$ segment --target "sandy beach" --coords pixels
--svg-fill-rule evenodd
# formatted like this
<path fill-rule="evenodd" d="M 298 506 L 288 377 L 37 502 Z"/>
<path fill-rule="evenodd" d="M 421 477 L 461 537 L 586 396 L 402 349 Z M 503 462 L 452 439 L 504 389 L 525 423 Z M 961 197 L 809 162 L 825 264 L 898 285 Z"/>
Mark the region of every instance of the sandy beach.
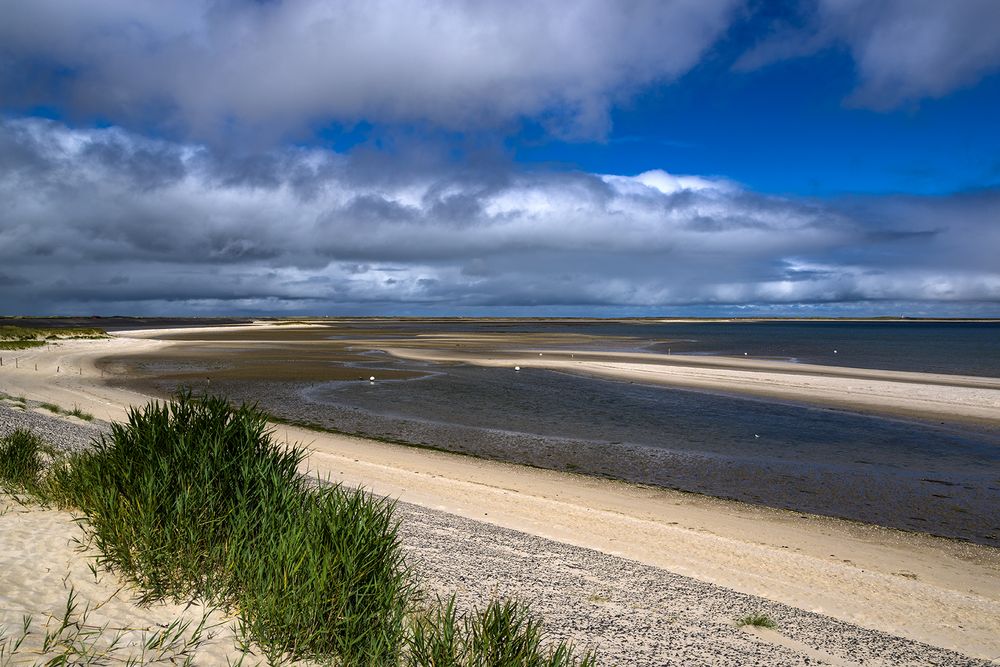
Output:
<path fill-rule="evenodd" d="M 876 631 L 988 660 L 1000 660 L 1000 555 L 995 549 L 876 527 L 560 472 L 535 469 L 279 425 L 278 437 L 310 446 L 309 466 L 313 472 L 435 511 L 593 551 Z M 1000 410 L 1000 389 L 996 380 L 893 372 L 777 365 L 773 362 L 740 359 L 680 360 L 654 364 L 644 355 L 624 355 L 613 359 L 588 357 L 585 351 L 556 354 L 525 349 L 501 356 L 458 353 L 398 344 L 382 348 L 403 357 L 484 364 L 534 366 L 625 380 L 758 393 L 762 395 L 927 416 L 946 416 L 996 424 Z M 128 408 L 148 401 L 145 395 L 104 385 L 96 361 L 104 356 L 151 352 L 172 346 L 149 331 L 94 341 L 67 341 L 48 347 L 3 354 L 4 366 L 0 370 L 0 392 L 70 408 L 77 406 L 104 421 L 123 419 Z"/>

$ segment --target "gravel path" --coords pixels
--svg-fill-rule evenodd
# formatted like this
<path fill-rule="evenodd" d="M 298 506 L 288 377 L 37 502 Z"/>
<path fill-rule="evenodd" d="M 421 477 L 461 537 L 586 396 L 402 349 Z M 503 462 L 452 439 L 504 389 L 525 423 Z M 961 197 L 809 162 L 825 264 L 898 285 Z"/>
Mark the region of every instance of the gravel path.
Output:
<path fill-rule="evenodd" d="M 995 664 L 846 623 L 591 550 L 571 546 L 414 505 L 398 504 L 402 540 L 429 593 L 456 594 L 461 607 L 482 606 L 491 596 L 516 597 L 530 601 L 535 611 L 543 616 L 551 637 L 570 638 L 579 645 L 597 648 L 603 665 L 712 665 L 731 666 L 839 665 L 914 666 L 918 665 L 981 666 Z M 20 427 L 31 429 L 55 446 L 78 449 L 107 428 L 107 424 L 59 418 L 35 411 L 37 405 L 27 401 L 27 410 L 8 400 L 0 400 L 0 436 Z M 778 623 L 777 631 L 751 631 L 737 627 L 735 620 L 752 612 L 763 612 Z"/>

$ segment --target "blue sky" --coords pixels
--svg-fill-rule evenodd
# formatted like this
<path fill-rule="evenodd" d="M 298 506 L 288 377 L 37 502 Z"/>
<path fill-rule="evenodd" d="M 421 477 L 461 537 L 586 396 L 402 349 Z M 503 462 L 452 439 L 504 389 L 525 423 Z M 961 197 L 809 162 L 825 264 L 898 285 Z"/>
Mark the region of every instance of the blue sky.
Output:
<path fill-rule="evenodd" d="M 630 173 L 665 167 L 679 173 L 718 174 L 738 181 L 758 191 L 823 196 L 850 193 L 885 193 L 942 194 L 958 190 L 996 187 L 1000 182 L 1000 136 L 995 115 L 1000 108 L 1000 76 L 994 75 L 941 99 L 922 100 L 886 111 L 846 107 L 844 101 L 854 86 L 852 62 L 843 53 L 827 53 L 809 59 L 773 65 L 755 72 L 732 72 L 730 58 L 699 67 L 674 84 L 646 92 L 612 115 L 613 128 L 605 142 L 568 142 L 536 137 L 509 142 L 519 161 L 559 163 L 564 167 Z"/>
<path fill-rule="evenodd" d="M 0 199 L 0 313 L 313 314 L 723 315 L 727 314 L 1000 316 L 1000 184 L 1000 5 L 990 0 L 887 0 L 546 2 L 243 0 L 0 2 Z"/>

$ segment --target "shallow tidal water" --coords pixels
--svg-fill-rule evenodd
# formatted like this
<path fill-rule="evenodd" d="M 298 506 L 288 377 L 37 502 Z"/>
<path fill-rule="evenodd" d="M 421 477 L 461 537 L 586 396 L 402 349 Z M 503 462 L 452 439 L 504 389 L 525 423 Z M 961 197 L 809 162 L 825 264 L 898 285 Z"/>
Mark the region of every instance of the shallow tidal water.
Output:
<path fill-rule="evenodd" d="M 439 447 L 499 459 L 616 478 L 796 510 L 846 518 L 1000 546 L 1000 432 L 969 427 L 876 417 L 803 405 L 586 378 L 536 369 L 513 370 L 460 365 L 407 364 L 432 373 L 419 380 L 329 383 L 301 388 L 289 398 L 303 415 L 345 431 Z"/>

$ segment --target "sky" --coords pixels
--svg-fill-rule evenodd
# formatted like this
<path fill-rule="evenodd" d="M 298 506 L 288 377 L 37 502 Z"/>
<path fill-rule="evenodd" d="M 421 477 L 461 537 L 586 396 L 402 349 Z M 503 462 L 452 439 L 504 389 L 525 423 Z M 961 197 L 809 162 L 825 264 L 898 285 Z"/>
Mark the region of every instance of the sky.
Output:
<path fill-rule="evenodd" d="M 0 1 L 0 315 L 215 315 L 684 316 L 825 316 L 1000 317 L 1000 3 L 995 0 L 558 0 L 30 0 Z"/>

